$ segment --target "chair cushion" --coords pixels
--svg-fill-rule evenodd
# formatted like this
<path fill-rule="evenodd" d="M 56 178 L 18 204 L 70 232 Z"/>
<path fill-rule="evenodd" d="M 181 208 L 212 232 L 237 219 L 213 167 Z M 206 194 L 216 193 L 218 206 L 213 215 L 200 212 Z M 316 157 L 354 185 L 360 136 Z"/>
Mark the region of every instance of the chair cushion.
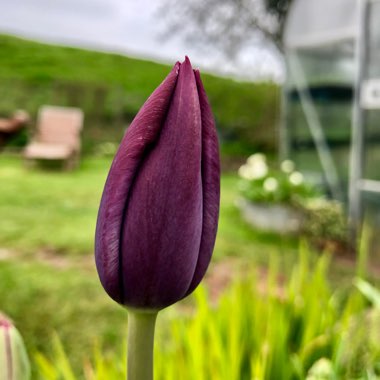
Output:
<path fill-rule="evenodd" d="M 74 152 L 74 148 L 72 146 L 64 144 L 53 144 L 49 143 L 49 144 L 37 142 L 33 142 L 25 148 L 24 155 L 26 158 L 35 159 L 49 159 L 53 160 L 57 159 L 67 159 Z"/>

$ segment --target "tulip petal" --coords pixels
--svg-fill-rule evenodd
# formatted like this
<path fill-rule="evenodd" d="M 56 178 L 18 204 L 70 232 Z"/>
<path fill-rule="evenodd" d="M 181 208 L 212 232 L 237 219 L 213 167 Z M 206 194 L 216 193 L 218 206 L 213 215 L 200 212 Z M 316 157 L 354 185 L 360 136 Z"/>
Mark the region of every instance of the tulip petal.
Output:
<path fill-rule="evenodd" d="M 184 296 L 191 283 L 198 259 L 202 230 L 203 204 L 201 166 L 202 150 L 201 115 L 196 80 L 190 63 L 187 58 L 181 65 L 175 91 L 172 98 L 166 119 L 157 143 L 139 168 L 139 172 L 133 184 L 127 208 L 125 210 L 122 242 L 123 250 L 122 262 L 124 294 L 124 303 L 134 307 L 160 309 L 177 301 Z"/>
<path fill-rule="evenodd" d="M 203 222 L 201 242 L 198 260 L 193 278 L 186 295 L 190 294 L 198 285 L 204 276 L 210 262 L 215 242 L 218 224 L 220 197 L 220 165 L 218 139 L 213 115 L 201 80 L 199 70 L 194 71 L 197 87 L 201 111 L 202 127 L 202 177 L 203 199 Z"/>
<path fill-rule="evenodd" d="M 158 140 L 170 103 L 176 85 L 179 68 L 178 62 L 167 77 L 148 99 L 134 119 L 127 131 L 115 156 L 105 186 L 99 210 L 96 230 L 95 247 L 96 264 L 101 282 L 108 294 L 117 302 L 123 303 L 124 295 L 122 280 L 122 269 L 120 264 L 121 256 L 121 233 L 123 222 L 123 217 L 129 197 L 130 190 L 140 165 L 149 152 L 153 144 Z"/>

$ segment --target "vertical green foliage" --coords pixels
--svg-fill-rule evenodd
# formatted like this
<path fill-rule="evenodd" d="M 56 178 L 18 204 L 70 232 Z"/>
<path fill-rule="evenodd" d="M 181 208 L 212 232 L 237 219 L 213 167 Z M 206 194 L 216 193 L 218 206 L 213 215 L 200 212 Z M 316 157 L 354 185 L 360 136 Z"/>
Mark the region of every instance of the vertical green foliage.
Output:
<path fill-rule="evenodd" d="M 277 258 L 273 255 L 269 269 L 265 271 L 260 269 L 237 281 L 217 300 L 210 300 L 205 289 L 201 287 L 196 291 L 193 299 L 194 305 L 184 304 L 164 312 L 158 321 L 157 340 L 155 347 L 155 380 L 206 380 L 210 379 L 223 380 L 296 380 L 372 378 L 378 375 L 380 359 L 380 314 L 378 310 L 380 303 L 380 293 L 368 283 L 360 279 L 355 282 L 357 289 L 353 286 L 345 295 L 331 288 L 328 280 L 329 256 L 325 255 L 313 260 L 306 246 L 300 248 L 300 257 L 289 278 L 283 279 Z M 123 368 L 124 356 L 116 356 L 106 361 L 97 349 L 91 362 L 86 364 L 84 374 L 86 380 L 119 379 L 123 374 L 116 369 Z M 37 358 L 41 372 L 59 368 L 60 377 L 41 377 L 47 379 L 73 379 L 65 366 L 60 349 L 55 349 L 53 366 L 49 367 L 50 362 L 41 356 Z M 368 309 L 368 301 L 377 307 Z"/>
<path fill-rule="evenodd" d="M 41 373 L 42 378 L 48 380 L 56 380 L 60 379 L 69 380 L 75 380 L 76 378 L 70 365 L 69 360 L 65 352 L 60 340 L 57 335 L 54 335 L 52 343 L 52 350 L 54 358 L 54 363 L 49 362 L 43 355 L 39 354 L 36 355 L 36 361 Z"/>

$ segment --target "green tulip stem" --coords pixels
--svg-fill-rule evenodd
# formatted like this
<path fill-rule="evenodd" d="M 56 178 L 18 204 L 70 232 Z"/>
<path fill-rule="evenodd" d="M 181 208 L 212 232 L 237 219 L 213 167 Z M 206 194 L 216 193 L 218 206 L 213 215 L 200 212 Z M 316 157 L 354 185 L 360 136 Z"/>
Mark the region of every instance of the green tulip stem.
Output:
<path fill-rule="evenodd" d="M 128 309 L 128 327 L 127 380 L 153 380 L 153 359 L 154 337 L 156 319 L 158 311 L 141 311 L 130 309 Z"/>

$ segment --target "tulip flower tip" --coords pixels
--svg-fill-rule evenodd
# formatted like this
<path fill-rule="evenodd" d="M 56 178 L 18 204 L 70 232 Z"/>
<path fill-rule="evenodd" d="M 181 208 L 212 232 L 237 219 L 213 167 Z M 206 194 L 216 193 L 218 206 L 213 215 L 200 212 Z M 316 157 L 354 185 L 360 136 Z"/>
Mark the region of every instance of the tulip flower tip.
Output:
<path fill-rule="evenodd" d="M 12 324 L 10 320 L 4 315 L 1 312 L 0 315 L 0 327 L 4 327 L 8 328 L 12 326 Z"/>

